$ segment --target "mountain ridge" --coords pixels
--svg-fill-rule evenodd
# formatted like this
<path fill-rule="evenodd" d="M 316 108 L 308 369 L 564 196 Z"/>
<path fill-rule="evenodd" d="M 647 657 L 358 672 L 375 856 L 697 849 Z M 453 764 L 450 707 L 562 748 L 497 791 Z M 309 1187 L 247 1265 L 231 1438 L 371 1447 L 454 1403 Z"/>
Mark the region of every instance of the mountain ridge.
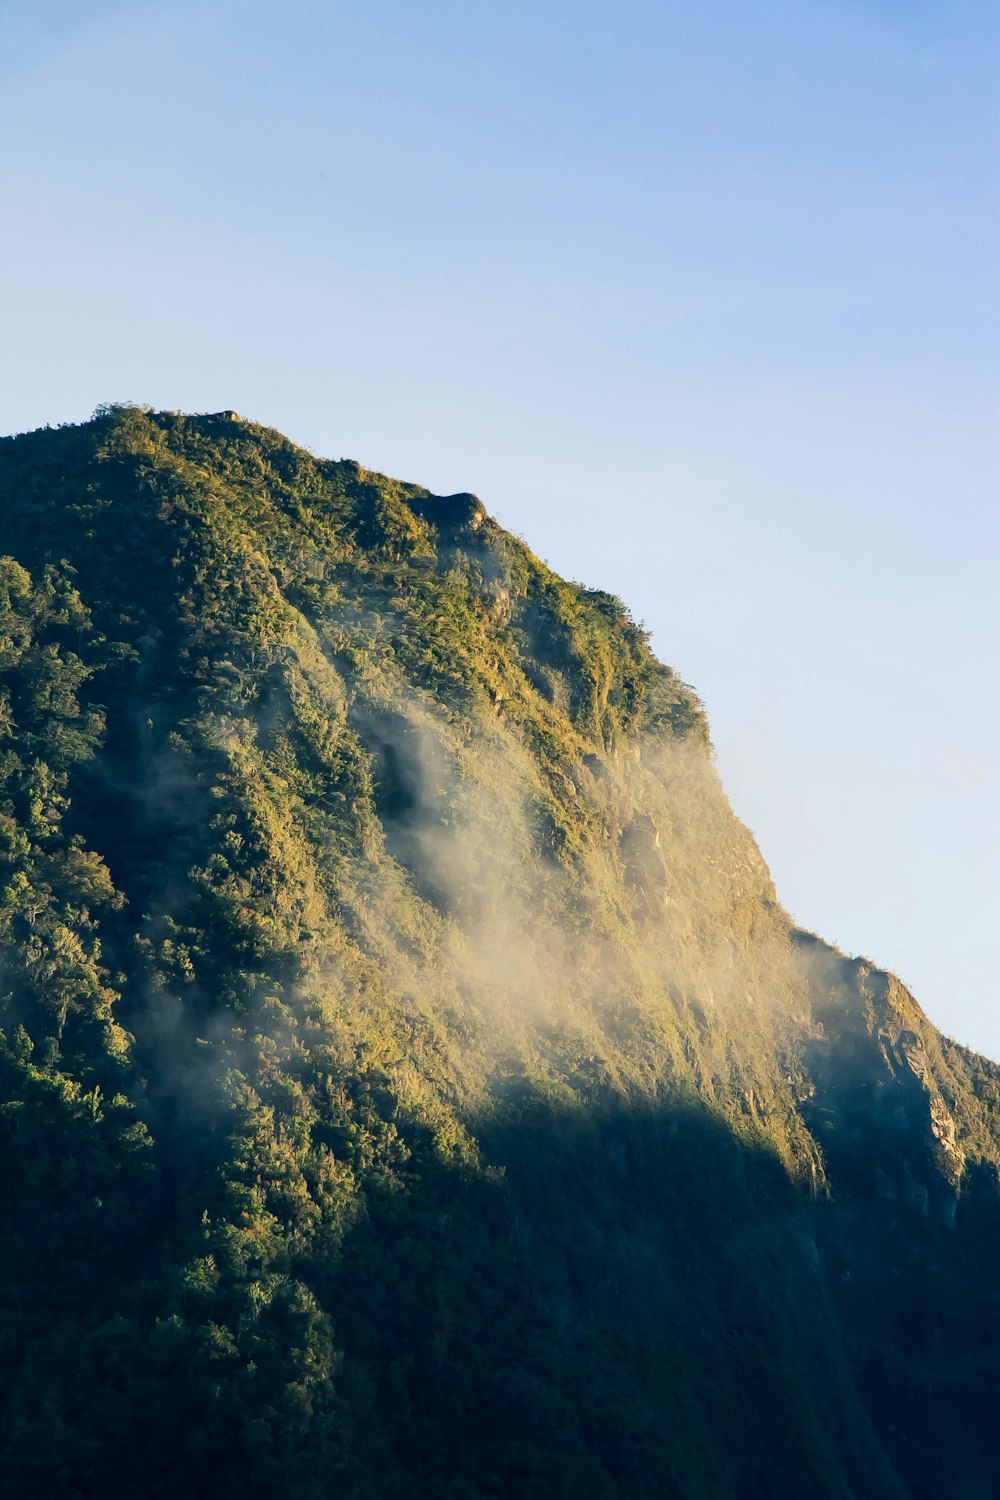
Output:
<path fill-rule="evenodd" d="M 793 928 L 750 833 L 733 816 L 715 773 L 703 708 L 613 596 L 561 581 L 470 494 L 439 497 L 344 461 L 320 460 L 232 412 L 192 418 L 127 406 L 100 409 L 93 422 L 0 440 L 0 607 L 3 1008 L 6 1250 L 2 1382 L 12 1493 L 239 1494 L 554 1494 L 720 1496 L 993 1494 L 988 1410 L 1000 1313 L 986 1270 L 997 1246 L 1000 1068 L 939 1034 L 896 978 Z M 160 1413 L 132 1430 L 137 1393 Z"/>

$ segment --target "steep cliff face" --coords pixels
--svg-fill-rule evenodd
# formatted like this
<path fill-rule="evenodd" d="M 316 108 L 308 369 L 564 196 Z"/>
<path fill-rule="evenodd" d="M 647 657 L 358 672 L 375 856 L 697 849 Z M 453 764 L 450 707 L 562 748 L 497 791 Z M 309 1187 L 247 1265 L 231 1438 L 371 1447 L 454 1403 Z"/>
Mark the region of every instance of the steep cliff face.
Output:
<path fill-rule="evenodd" d="M 384 1495 L 991 1496 L 989 1411 L 1000 1321 L 990 1270 L 997 1246 L 1000 1070 L 940 1037 L 896 979 L 792 929 L 753 840 L 724 799 L 696 696 L 655 658 L 618 599 L 559 580 L 469 494 L 439 497 L 344 462 L 322 462 L 230 412 L 204 418 L 117 408 L 86 424 L 0 442 L 0 890 L 4 1241 L 0 1373 L 11 1493 Z"/>

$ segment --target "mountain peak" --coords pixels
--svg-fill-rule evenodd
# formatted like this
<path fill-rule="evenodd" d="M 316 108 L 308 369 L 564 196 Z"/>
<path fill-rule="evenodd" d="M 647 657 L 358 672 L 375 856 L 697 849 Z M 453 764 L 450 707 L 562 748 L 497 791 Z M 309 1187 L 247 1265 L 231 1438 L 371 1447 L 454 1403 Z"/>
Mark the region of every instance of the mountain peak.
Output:
<path fill-rule="evenodd" d="M 230 411 L 196 416 L 117 405 L 82 426 L 40 431 L 0 443 L 0 1004 L 5 1238 L 0 1266 L 9 1369 L 3 1394 L 10 1494 L 193 1494 L 369 1497 L 408 1493 L 714 1497 L 810 1493 L 836 1500 L 956 1493 L 948 1453 L 961 1452 L 962 1494 L 989 1494 L 993 1434 L 980 1400 L 995 1373 L 998 1321 L 989 1298 L 1000 1198 L 1000 1069 L 940 1036 L 898 979 L 794 929 L 749 831 L 734 817 L 714 771 L 703 707 L 615 596 L 560 579 L 467 492 L 446 496 L 307 451 Z M 142 1392 L 142 1431 L 121 1422 Z"/>

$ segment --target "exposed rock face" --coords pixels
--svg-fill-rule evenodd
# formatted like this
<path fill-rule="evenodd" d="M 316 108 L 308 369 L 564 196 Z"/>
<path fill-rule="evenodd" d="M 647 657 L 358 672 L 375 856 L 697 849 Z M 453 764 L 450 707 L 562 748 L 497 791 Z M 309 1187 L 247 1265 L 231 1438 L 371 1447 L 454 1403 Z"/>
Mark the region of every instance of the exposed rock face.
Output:
<path fill-rule="evenodd" d="M 451 530 L 467 528 L 471 531 L 478 531 L 487 517 L 487 511 L 476 495 L 462 492 L 446 496 L 414 496 L 410 502 L 414 511 L 436 526 Z"/>
<path fill-rule="evenodd" d="M 661 912 L 667 901 L 667 879 L 659 832 L 650 817 L 643 813 L 636 813 L 622 831 L 620 843 L 626 885 L 637 891 L 647 906 L 650 916 Z"/>

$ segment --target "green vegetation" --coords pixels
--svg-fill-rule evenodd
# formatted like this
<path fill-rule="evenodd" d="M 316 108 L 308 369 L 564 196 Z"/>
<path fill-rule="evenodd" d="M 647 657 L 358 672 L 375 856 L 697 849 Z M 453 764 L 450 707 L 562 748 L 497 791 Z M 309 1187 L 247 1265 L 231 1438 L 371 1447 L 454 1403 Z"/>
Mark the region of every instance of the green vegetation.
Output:
<path fill-rule="evenodd" d="M 703 710 L 614 597 L 560 580 L 468 496 L 437 497 L 344 462 L 319 461 L 251 422 L 106 407 L 89 423 L 0 441 L 0 1398 L 4 1493 L 13 1497 L 500 1497 L 867 1497 L 993 1496 L 990 1397 L 1000 1371 L 1000 1306 L 991 1275 L 1000 1235 L 1000 1070 L 939 1036 L 897 980 L 793 930 L 749 834 L 733 817 L 715 776 Z"/>

